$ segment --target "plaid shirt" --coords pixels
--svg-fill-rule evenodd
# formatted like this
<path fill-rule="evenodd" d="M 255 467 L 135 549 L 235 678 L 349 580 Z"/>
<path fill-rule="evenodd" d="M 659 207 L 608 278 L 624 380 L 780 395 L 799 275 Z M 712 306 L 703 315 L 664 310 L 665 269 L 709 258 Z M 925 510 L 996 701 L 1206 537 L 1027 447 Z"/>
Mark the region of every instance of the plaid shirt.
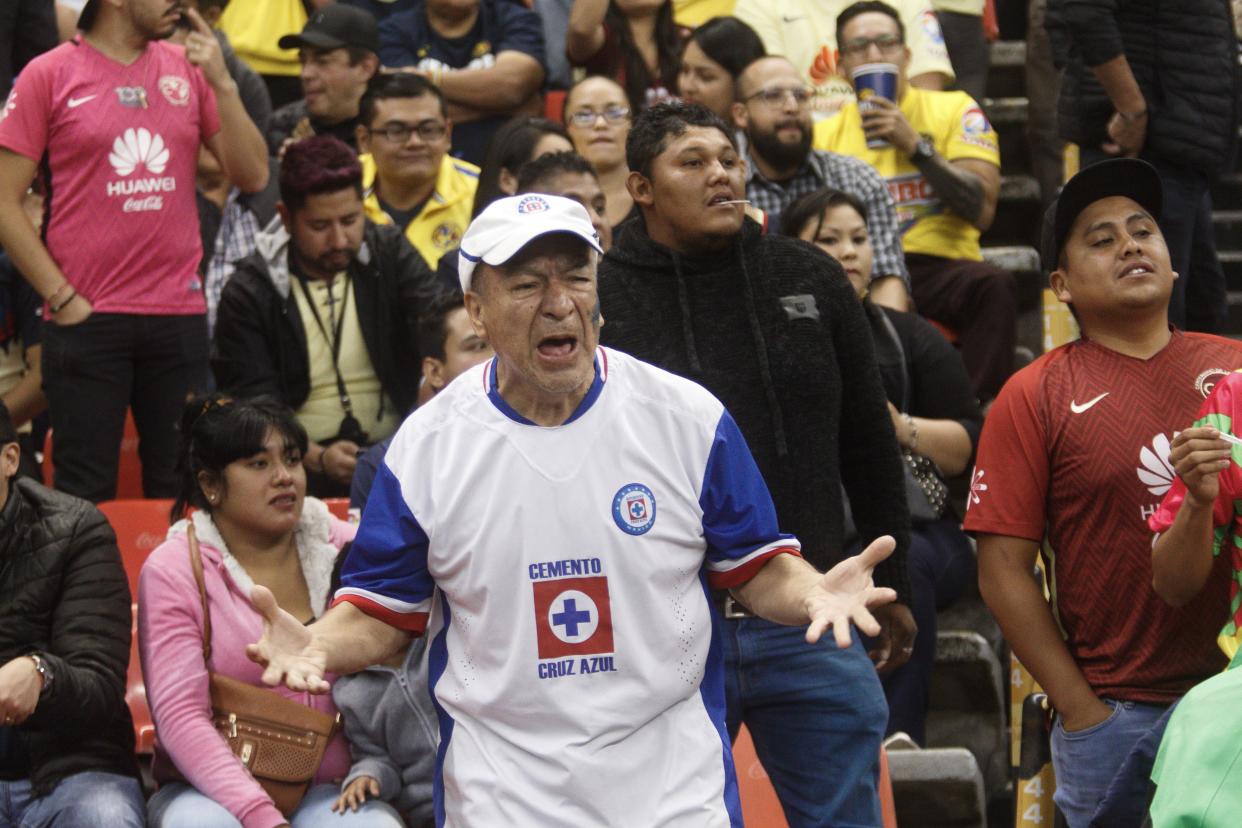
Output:
<path fill-rule="evenodd" d="M 759 170 L 748 147 L 746 151 L 748 174 L 746 189 L 747 197 L 753 205 L 767 214 L 769 227 L 772 232 L 778 231 L 781 211 L 798 197 L 825 187 L 832 187 L 851 194 L 860 199 L 866 208 L 866 220 L 874 254 L 873 279 L 899 275 L 909 290 L 909 278 L 904 259 L 894 204 L 884 180 L 875 169 L 859 159 L 822 150 L 811 150 L 802 168 L 793 178 L 781 185 L 766 179 Z"/>
<path fill-rule="evenodd" d="M 231 188 L 224 206 L 212 256 L 207 265 L 205 283 L 209 335 L 213 334 L 221 295 L 224 287 L 234 270 L 235 263 L 256 251 L 255 237 L 260 229 L 256 216 L 239 202 L 240 192 L 237 188 Z"/>

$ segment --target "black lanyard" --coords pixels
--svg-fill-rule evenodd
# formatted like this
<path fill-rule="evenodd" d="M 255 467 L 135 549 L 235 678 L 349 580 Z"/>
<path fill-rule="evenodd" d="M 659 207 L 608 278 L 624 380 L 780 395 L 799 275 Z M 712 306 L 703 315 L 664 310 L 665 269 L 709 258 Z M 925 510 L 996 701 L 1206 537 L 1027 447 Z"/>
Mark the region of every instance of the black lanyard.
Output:
<path fill-rule="evenodd" d="M 329 340 L 328 331 L 315 308 L 315 303 L 306 286 L 305 280 L 299 277 L 297 281 L 317 326 L 329 347 L 341 405 L 347 418 L 353 418 L 352 404 L 340 371 L 338 361 L 351 286 L 349 275 L 344 274 L 345 286 L 341 300 L 340 319 L 334 319 L 334 307 L 336 303 L 332 295 L 332 287 L 334 280 L 328 283 L 327 289 L 329 300 L 329 325 L 334 328 L 334 336 Z"/>

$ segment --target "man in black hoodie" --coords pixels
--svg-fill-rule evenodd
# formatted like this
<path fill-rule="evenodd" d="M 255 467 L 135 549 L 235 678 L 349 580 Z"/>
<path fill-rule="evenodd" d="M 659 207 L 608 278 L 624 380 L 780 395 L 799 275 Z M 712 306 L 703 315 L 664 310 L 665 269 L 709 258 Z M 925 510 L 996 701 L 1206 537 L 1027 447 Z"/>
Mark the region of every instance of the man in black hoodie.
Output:
<path fill-rule="evenodd" d="M 898 590 L 898 602 L 877 615 L 885 629 L 872 654 L 879 667 L 890 670 L 908 659 L 915 631 L 905 559 L 909 530 L 901 465 L 865 318 L 838 263 L 804 242 L 766 234 L 743 215 L 744 167 L 730 129 L 703 106 L 673 103 L 654 106 L 636 119 L 627 141 L 628 188 L 642 214 L 624 225 L 599 270 L 604 343 L 701 383 L 719 397 L 735 418 L 772 493 L 781 525 L 802 539 L 805 558 L 822 571 L 843 559 L 841 485 L 849 495 L 858 529 L 865 542 L 889 533 L 897 539 L 897 552 L 875 570 L 876 582 Z M 848 649 L 806 645 L 799 634 L 757 618 L 722 595 L 728 717 L 731 734 L 745 721 L 792 827 L 881 823 L 876 786 L 879 749 L 888 716 L 883 691 L 861 642 Z"/>

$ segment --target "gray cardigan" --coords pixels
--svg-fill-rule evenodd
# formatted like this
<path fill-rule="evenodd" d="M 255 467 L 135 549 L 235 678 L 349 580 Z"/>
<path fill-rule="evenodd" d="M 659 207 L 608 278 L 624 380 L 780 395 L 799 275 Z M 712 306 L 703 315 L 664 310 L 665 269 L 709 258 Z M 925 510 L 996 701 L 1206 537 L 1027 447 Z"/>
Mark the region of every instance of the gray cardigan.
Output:
<path fill-rule="evenodd" d="M 345 735 L 350 743 L 353 763 L 342 788 L 360 776 L 371 776 L 380 783 L 380 799 L 392 802 L 408 825 L 418 827 L 433 820 L 432 787 L 438 743 L 437 715 L 428 688 L 425 638 L 415 637 L 408 650 L 401 669 L 374 665 L 357 674 L 339 677 L 333 687 L 333 699 L 343 718 Z"/>

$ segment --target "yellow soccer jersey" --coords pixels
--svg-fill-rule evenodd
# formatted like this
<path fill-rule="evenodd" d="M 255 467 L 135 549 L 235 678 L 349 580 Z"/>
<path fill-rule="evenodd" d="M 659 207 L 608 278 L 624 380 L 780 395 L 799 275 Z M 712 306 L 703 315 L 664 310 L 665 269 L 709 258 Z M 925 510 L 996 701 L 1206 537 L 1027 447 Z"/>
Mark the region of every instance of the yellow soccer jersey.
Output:
<path fill-rule="evenodd" d="M 307 22 L 307 14 L 301 0 L 250 0 L 250 2 L 233 2 L 225 6 L 218 23 L 219 28 L 224 31 L 237 55 L 255 71 L 261 74 L 297 77 L 300 73 L 300 63 L 297 49 L 280 49 L 277 41 L 286 34 L 300 33 Z"/>
<path fill-rule="evenodd" d="M 471 218 L 473 202 L 478 183 L 479 168 L 467 162 L 445 155 L 442 160 L 434 191 L 420 212 L 405 228 L 405 235 L 434 272 L 442 255 L 457 246 Z M 369 153 L 360 156 L 363 169 L 364 203 L 367 217 L 377 224 L 393 224 L 392 219 L 382 208 L 374 188 L 375 164 Z"/>
<path fill-rule="evenodd" d="M 674 19 L 677 25 L 692 29 L 717 16 L 730 16 L 734 14 L 735 0 L 674 0 Z"/>
<path fill-rule="evenodd" d="M 835 116 L 815 123 L 813 147 L 852 156 L 869 163 L 886 179 L 896 207 L 904 251 L 955 259 L 981 260 L 979 241 L 980 231 L 941 202 L 923 175 L 905 154 L 894 148 L 869 149 L 866 145 L 857 103 L 849 103 Z M 997 135 L 978 104 L 964 92 L 937 92 L 908 87 L 900 108 L 915 131 L 932 139 L 938 153 L 950 161 L 961 159 L 977 159 L 1001 166 Z"/>
<path fill-rule="evenodd" d="M 771 0 L 736 0 L 734 15 L 755 29 L 761 38 L 769 55 L 784 55 L 801 71 L 805 72 L 809 82 L 817 89 L 815 108 L 822 114 L 834 113 L 842 104 L 854 99 L 851 83 L 836 72 L 835 22 L 838 14 L 851 4 L 852 0 L 784 0 L 778 3 Z M 955 78 L 936 14 L 927 0 L 894 0 L 892 4 L 902 17 L 911 54 L 907 75 L 911 77 L 930 72 L 940 72 L 950 79 Z"/>

